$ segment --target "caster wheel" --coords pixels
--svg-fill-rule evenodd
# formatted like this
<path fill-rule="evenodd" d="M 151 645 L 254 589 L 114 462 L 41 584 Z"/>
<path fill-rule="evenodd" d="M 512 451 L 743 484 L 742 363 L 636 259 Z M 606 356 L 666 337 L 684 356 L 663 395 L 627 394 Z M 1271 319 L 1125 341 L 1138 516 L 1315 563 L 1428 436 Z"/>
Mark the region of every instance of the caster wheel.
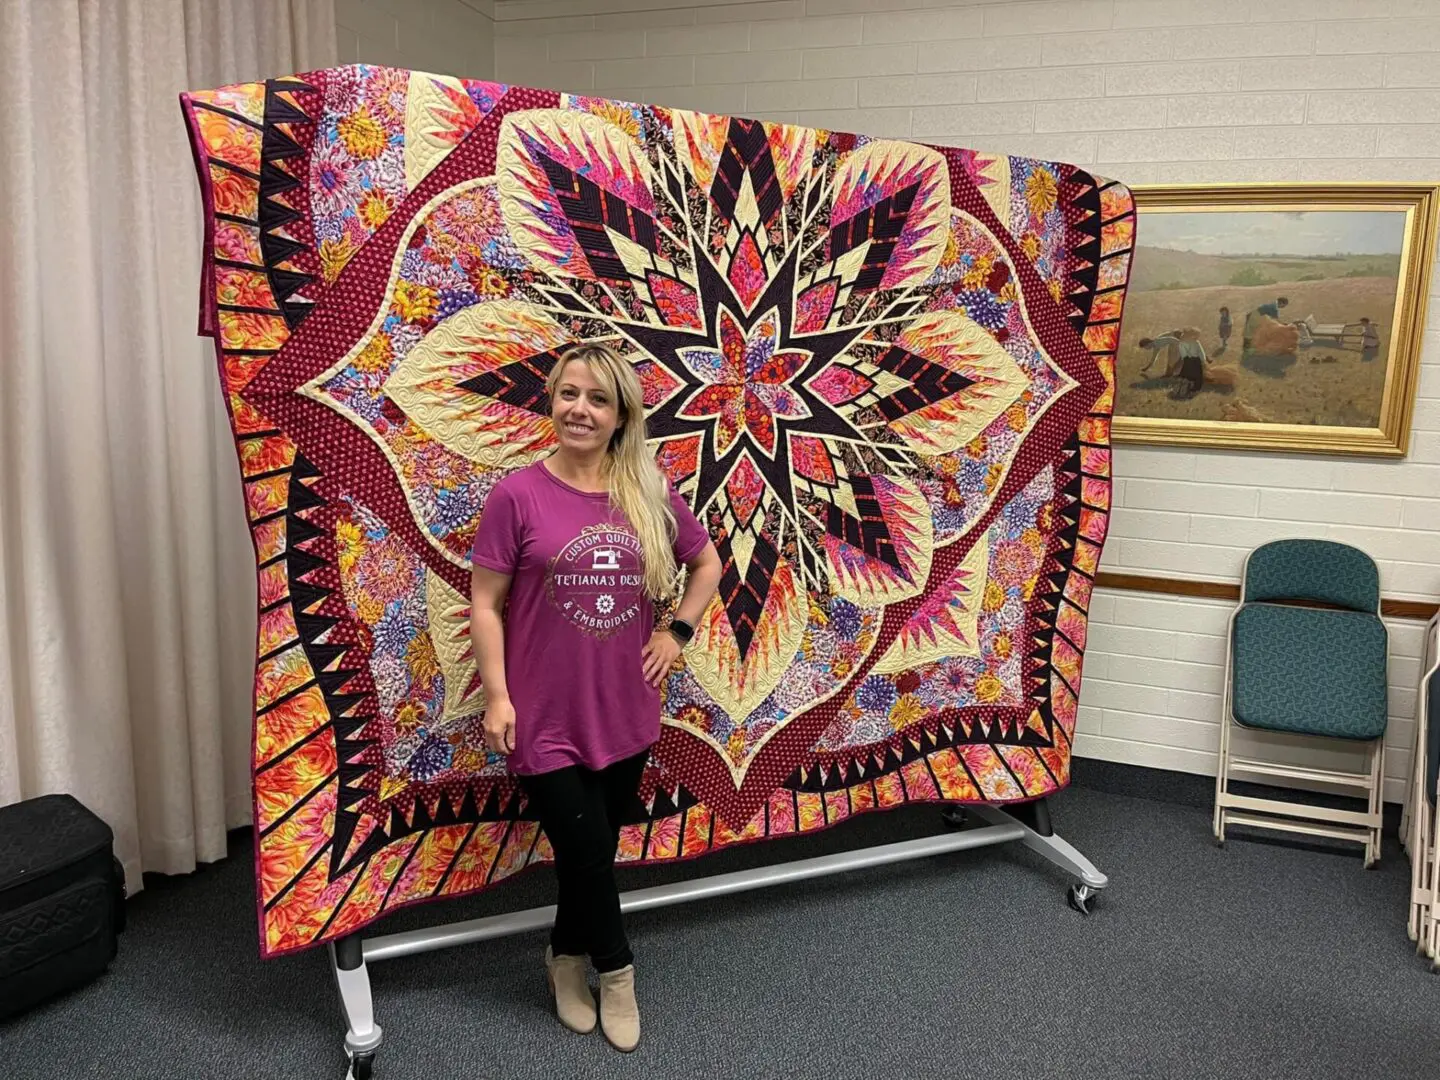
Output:
<path fill-rule="evenodd" d="M 347 1080 L 372 1080 L 374 1064 L 374 1053 L 360 1054 L 352 1056 Z"/>
<path fill-rule="evenodd" d="M 942 821 L 950 829 L 962 829 L 968 824 L 968 813 L 963 807 L 952 806 L 945 809 L 942 813 Z"/>
<path fill-rule="evenodd" d="M 1100 892 L 1083 883 L 1078 883 L 1071 886 L 1067 893 L 1067 899 L 1069 906 L 1083 915 L 1087 916 L 1091 913 L 1089 905 L 1093 903 Z"/>

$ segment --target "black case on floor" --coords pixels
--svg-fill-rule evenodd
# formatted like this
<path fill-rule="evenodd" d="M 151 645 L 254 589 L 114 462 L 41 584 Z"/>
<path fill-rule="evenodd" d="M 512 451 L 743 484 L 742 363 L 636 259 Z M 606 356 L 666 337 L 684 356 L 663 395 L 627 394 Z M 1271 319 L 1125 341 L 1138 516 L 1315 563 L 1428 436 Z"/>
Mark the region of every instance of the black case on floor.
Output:
<path fill-rule="evenodd" d="M 113 855 L 112 829 L 71 796 L 58 793 L 0 807 L 0 1017 L 10 1016 L 58 993 L 82 985 L 101 973 L 117 953 L 117 934 L 124 928 L 124 871 Z"/>

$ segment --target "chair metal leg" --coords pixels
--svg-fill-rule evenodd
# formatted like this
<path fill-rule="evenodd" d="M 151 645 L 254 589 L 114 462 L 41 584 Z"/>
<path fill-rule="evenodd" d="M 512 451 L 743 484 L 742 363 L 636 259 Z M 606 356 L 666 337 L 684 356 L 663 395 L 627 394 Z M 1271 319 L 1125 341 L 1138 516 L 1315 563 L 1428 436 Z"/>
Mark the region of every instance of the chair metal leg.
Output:
<path fill-rule="evenodd" d="M 1221 719 L 1220 743 L 1217 767 L 1215 802 L 1213 821 L 1213 831 L 1217 843 L 1223 845 L 1226 837 L 1226 811 L 1224 805 L 1224 798 L 1228 793 L 1229 754 L 1233 721 L 1228 712 L 1228 707 Z"/>
<path fill-rule="evenodd" d="M 1381 857 L 1384 769 L 1385 751 L 1384 735 L 1374 741 L 1374 747 L 1371 752 L 1370 785 L 1368 811 L 1375 823 L 1368 829 L 1369 837 L 1367 841 L 1365 867 L 1370 868 L 1378 865 Z"/>
<path fill-rule="evenodd" d="M 382 1029 L 374 1022 L 373 1001 L 368 970 L 364 958 L 362 937 L 356 933 L 332 943 L 329 948 L 332 967 L 347 1027 L 345 1049 L 350 1061 L 347 1080 L 370 1080 L 375 1056 L 383 1038 Z"/>

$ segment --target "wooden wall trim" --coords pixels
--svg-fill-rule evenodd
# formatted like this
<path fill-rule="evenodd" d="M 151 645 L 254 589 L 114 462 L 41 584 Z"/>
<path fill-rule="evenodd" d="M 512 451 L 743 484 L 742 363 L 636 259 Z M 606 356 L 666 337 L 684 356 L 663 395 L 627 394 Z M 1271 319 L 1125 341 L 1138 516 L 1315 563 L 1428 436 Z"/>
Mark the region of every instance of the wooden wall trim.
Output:
<path fill-rule="evenodd" d="M 1238 602 L 1241 593 L 1237 583 L 1169 578 L 1137 574 L 1100 571 L 1095 580 L 1097 587 L 1126 591 L 1132 591 Z M 1382 598 L 1381 614 L 1387 617 L 1427 621 L 1437 613 L 1437 604 L 1418 601 L 1389 598 Z"/>

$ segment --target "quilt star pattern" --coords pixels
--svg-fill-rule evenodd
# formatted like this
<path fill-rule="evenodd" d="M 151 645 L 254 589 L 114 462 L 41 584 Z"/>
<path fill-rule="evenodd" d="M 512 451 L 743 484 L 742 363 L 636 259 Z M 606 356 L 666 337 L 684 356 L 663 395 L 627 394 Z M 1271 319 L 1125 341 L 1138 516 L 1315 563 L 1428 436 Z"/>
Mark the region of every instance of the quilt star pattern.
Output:
<path fill-rule="evenodd" d="M 181 95 L 205 204 L 200 331 L 214 336 L 256 554 L 260 608 L 254 690 L 254 802 L 261 952 L 273 956 L 336 939 L 404 905 L 481 890 L 551 855 L 503 759 L 486 753 L 480 727 L 486 700 L 469 638 L 469 548 L 489 490 L 554 447 L 544 381 L 561 352 L 582 340 L 608 343 L 632 363 L 643 384 L 655 459 L 709 530 L 724 564 L 721 587 L 663 692 L 663 726 L 619 847 L 626 863 L 682 860 L 733 844 L 825 828 L 860 813 L 913 801 L 1006 803 L 1044 797 L 1068 784 L 1089 601 L 1109 515 L 1113 362 L 1134 239 L 1134 208 L 1127 188 L 1071 165 L 361 64 Z"/>

